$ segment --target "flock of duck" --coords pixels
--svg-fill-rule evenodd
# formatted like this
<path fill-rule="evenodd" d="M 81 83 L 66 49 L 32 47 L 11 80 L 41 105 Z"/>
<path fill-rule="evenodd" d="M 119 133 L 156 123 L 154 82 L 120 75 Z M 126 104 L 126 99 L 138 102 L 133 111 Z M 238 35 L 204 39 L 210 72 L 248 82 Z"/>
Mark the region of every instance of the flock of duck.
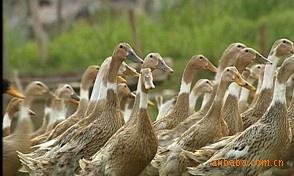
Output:
<path fill-rule="evenodd" d="M 155 121 L 151 121 L 148 108 L 152 103 L 148 98 L 149 91 L 155 88 L 152 72 L 158 69 L 170 74 L 175 71 L 168 66 L 158 53 L 149 53 L 143 61 L 126 42 L 118 44 L 111 56 L 106 58 L 100 66 L 92 65 L 86 69 L 81 80 L 79 97 L 68 83 L 59 85 L 53 93 L 43 82 L 33 81 L 27 86 L 23 95 L 15 90 L 8 80 L 4 80 L 2 91 L 13 96 L 7 106 L 3 120 L 3 167 L 5 176 L 16 175 L 20 173 L 39 176 L 48 175 L 64 176 L 79 175 L 119 176 L 146 175 L 174 176 L 185 175 L 275 175 L 278 168 L 272 165 L 263 166 L 253 165 L 243 165 L 238 167 L 221 165 L 216 166 L 212 165 L 215 161 L 234 160 L 244 160 L 248 162 L 262 160 L 277 161 L 283 161 L 284 175 L 293 175 L 294 151 L 294 125 L 294 49 L 293 42 L 287 39 L 280 39 L 275 41 L 267 58 L 255 50 L 241 43 L 232 43 L 225 50 L 220 58 L 218 67 L 214 66 L 204 55 L 193 55 L 183 71 L 178 94 L 169 100 L 163 102 L 164 97 L 158 96 L 157 100 L 158 114 Z M 36 114 L 30 109 L 36 96 L 45 96 L 48 102 L 44 111 L 43 123 L 39 129 L 34 130 L 31 117 Z M 192 88 L 193 78 L 202 70 L 208 70 L 216 74 L 214 80 L 199 79 Z M 131 92 L 127 85 L 126 76 L 137 77 L 138 81 L 136 93 Z M 67 103 L 74 103 L 78 106 L 75 112 L 67 117 Z M 125 59 L 141 64 L 140 72 L 126 64 Z M 19 115 L 14 130 L 10 127 L 17 111 Z M 196 102 L 202 99 L 201 109 L 195 111 Z M 126 105 L 122 106 L 122 100 L 131 100 Z"/>

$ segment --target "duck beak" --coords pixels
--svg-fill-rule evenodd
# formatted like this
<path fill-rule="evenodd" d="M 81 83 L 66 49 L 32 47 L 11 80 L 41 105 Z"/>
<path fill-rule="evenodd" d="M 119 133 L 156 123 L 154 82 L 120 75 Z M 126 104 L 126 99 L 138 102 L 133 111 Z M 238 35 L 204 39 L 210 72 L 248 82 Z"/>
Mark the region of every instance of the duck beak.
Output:
<path fill-rule="evenodd" d="M 70 99 L 68 100 L 72 103 L 78 105 L 80 100 L 80 97 L 75 93 L 73 94 L 72 94 Z"/>
<path fill-rule="evenodd" d="M 136 97 L 135 93 L 131 92 L 129 95 L 129 98 L 135 98 Z"/>
<path fill-rule="evenodd" d="M 162 61 L 159 66 L 159 69 L 165 72 L 172 73 L 170 74 L 174 73 L 174 70 L 170 67 L 162 60 Z"/>
<path fill-rule="evenodd" d="M 125 67 L 126 65 L 126 70 L 122 73 L 127 76 L 139 77 L 139 73 L 133 68 L 126 64 Z"/>
<path fill-rule="evenodd" d="M 155 104 L 150 100 L 148 100 L 148 106 L 155 106 Z"/>
<path fill-rule="evenodd" d="M 14 97 L 21 98 L 19 99 L 23 99 L 26 97 L 15 88 L 11 86 L 10 86 L 6 92 L 8 94 Z"/>
<path fill-rule="evenodd" d="M 126 78 L 125 80 L 122 76 L 117 76 L 117 83 L 123 83 L 127 84 Z"/>
<path fill-rule="evenodd" d="M 256 54 L 256 62 L 259 64 L 272 64 L 272 62 L 263 56 L 258 52 L 254 50 Z"/>
<path fill-rule="evenodd" d="M 206 66 L 206 69 L 210 70 L 211 72 L 216 73 L 217 71 L 217 69 L 209 60 Z"/>
<path fill-rule="evenodd" d="M 237 75 L 235 77 L 235 81 L 239 86 L 244 87 L 249 90 L 252 91 L 256 90 L 255 89 L 255 87 L 253 86 L 245 80 L 244 80 L 240 74 L 238 72 Z"/>
<path fill-rule="evenodd" d="M 292 54 L 294 54 L 294 47 L 291 47 L 290 52 Z"/>
<path fill-rule="evenodd" d="M 28 109 L 30 117 L 31 116 L 36 116 L 36 114 L 33 110 L 29 109 Z"/>
<path fill-rule="evenodd" d="M 60 99 L 58 96 L 57 97 L 55 93 L 49 90 L 48 89 L 48 93 L 49 95 L 57 100 L 61 100 Z"/>
<path fill-rule="evenodd" d="M 128 52 L 127 59 L 131 59 L 130 60 L 136 63 L 140 63 L 143 64 L 143 60 L 132 50 L 129 50 Z"/>

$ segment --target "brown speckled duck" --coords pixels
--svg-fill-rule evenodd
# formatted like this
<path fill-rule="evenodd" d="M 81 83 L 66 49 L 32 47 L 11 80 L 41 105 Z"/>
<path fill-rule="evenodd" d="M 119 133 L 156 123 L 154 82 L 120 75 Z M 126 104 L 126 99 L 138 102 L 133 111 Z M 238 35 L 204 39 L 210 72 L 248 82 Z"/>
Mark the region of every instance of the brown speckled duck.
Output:
<path fill-rule="evenodd" d="M 11 134 L 3 138 L 3 170 L 3 174 L 6 176 L 11 176 L 15 175 L 21 164 L 18 159 L 16 151 L 20 151 L 26 153 L 30 151 L 30 147 L 31 143 L 30 144 L 31 133 L 33 132 L 33 128 L 29 113 L 29 109 L 31 104 L 35 97 L 35 96 L 39 96 L 49 92 L 49 90 L 47 86 L 41 82 L 37 81 L 33 81 L 26 87 L 25 94 L 25 98 L 23 102 L 21 102 L 20 109 L 20 115 L 16 126 L 16 130 Z"/>
<path fill-rule="evenodd" d="M 232 83 L 229 87 L 227 96 L 224 100 L 224 104 L 222 108 L 223 117 L 227 124 L 229 129 L 229 135 L 232 135 L 238 132 L 243 131 L 243 122 L 240 113 L 238 105 L 238 101 L 240 92 L 240 88 L 236 83 Z M 245 70 L 246 66 L 254 62 L 256 62 L 262 64 L 271 63 L 270 61 L 265 58 L 260 54 L 252 48 L 247 48 L 242 49 L 237 56 L 237 60 L 235 65 L 239 72 L 241 73 Z"/>
<path fill-rule="evenodd" d="M 207 69 L 213 72 L 216 72 L 216 68 L 205 56 L 201 55 L 194 55 L 189 61 L 183 73 L 181 83 L 180 90 L 178 95 L 176 104 L 173 109 L 168 115 L 153 123 L 155 131 L 158 131 L 167 129 L 171 129 L 175 127 L 181 122 L 187 118 L 189 114 L 189 97 L 191 86 L 191 84 L 193 80 L 193 78 L 198 71 L 202 69 Z"/>
<path fill-rule="evenodd" d="M 291 141 L 289 123 L 287 114 L 285 94 L 286 90 L 286 81 L 294 71 L 294 58 L 287 58 L 283 63 L 277 75 L 277 78 L 275 82 L 275 86 L 272 100 L 269 107 L 261 118 L 254 124 L 248 128 L 235 138 L 206 162 L 194 168 L 188 168 L 191 175 L 203 175 L 207 176 L 218 175 L 230 175 L 239 173 L 243 173 L 245 175 L 252 175 L 261 174 L 270 167 L 264 165 L 261 167 L 257 164 L 249 165 L 243 165 L 238 167 L 234 166 L 229 166 L 225 167 L 221 166 L 214 167 L 214 163 L 218 162 L 222 162 L 225 160 L 244 160 L 248 163 L 264 160 L 272 161 L 281 159 L 285 151 L 288 147 Z"/>
<path fill-rule="evenodd" d="M 135 53 L 129 44 L 125 43 L 120 43 L 115 49 L 111 58 L 110 64 L 107 77 L 107 85 L 106 104 L 100 116 L 89 125 L 76 131 L 74 136 L 71 137 L 70 141 L 62 145 L 58 145 L 49 152 L 48 151 L 47 157 L 42 157 L 38 160 L 34 160 L 19 153 L 23 165 L 29 170 L 30 174 L 69 175 L 73 175 L 78 168 L 78 162 L 81 157 L 89 158 L 106 143 L 109 138 L 123 125 L 121 119 L 120 109 L 117 100 L 117 88 L 116 77 L 119 69 L 123 61 L 127 58 L 135 62 L 144 63 Z M 39 165 L 35 163 L 43 163 L 44 160 L 47 161 L 45 165 Z"/>
<path fill-rule="evenodd" d="M 275 42 L 272 47 L 269 55 L 268 58 L 272 63 L 272 65 L 266 65 L 265 68 L 262 86 L 258 97 L 254 105 L 247 110 L 241 114 L 242 120 L 243 118 L 244 129 L 248 128 L 248 127 L 256 122 L 266 111 L 270 104 L 272 98 L 273 90 L 273 77 L 279 61 L 280 60 L 294 53 L 294 51 L 293 42 L 286 39 L 280 39 L 276 41 Z"/>
<path fill-rule="evenodd" d="M 82 167 L 82 171 L 80 175 L 123 175 L 134 176 L 139 175 L 142 170 L 146 167 L 153 158 L 156 153 L 158 144 L 156 136 L 154 132 L 147 108 L 148 104 L 148 90 L 155 87 L 153 83 L 152 73 L 150 68 L 142 68 L 141 71 L 141 76 L 139 77 L 138 84 L 141 84 L 141 90 L 138 91 L 140 95 L 140 102 L 138 115 L 137 120 L 137 124 L 132 126 L 128 126 L 110 138 L 108 142 L 93 156 L 91 161 L 85 160 L 80 160 L 80 166 Z"/>
<path fill-rule="evenodd" d="M 245 79 L 251 84 L 253 84 L 260 78 L 258 77 L 262 77 L 261 75 L 263 72 L 265 66 L 261 64 L 258 64 L 254 65 L 249 69 L 248 70 L 244 70 L 242 74 Z M 249 107 L 248 99 L 250 94 L 252 95 L 252 93 L 250 93 L 248 89 L 244 88 L 241 88 L 240 96 L 238 104 L 240 112 L 241 113 L 248 109 Z M 260 82 L 258 81 L 257 87 L 256 91 L 258 91 L 260 87 L 258 86 L 261 85 L 262 79 Z"/>
<path fill-rule="evenodd" d="M 159 171 L 160 175 L 178 175 L 184 171 L 186 167 L 185 163 L 182 162 L 181 153 L 182 149 L 193 151 L 224 136 L 228 135 L 228 128 L 225 122 L 221 113 L 221 109 L 223 102 L 223 98 L 225 94 L 226 90 L 232 82 L 236 82 L 238 85 L 246 87 L 250 89 L 254 88 L 247 82 L 242 78 L 236 67 L 227 67 L 223 72 L 216 94 L 214 101 L 207 114 L 198 122 L 192 126 L 186 131 L 172 144 L 168 148 L 170 151 L 166 160 L 161 163 L 161 167 Z"/>

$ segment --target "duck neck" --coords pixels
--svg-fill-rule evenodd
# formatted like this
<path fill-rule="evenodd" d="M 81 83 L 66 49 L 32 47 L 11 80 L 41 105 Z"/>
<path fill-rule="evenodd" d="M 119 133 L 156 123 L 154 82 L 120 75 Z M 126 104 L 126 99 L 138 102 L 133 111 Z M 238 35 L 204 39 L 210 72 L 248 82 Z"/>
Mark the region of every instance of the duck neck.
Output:
<path fill-rule="evenodd" d="M 249 90 L 245 88 L 244 89 L 242 86 L 241 91 L 239 102 L 243 102 L 243 101 L 247 102 L 249 95 Z"/>
<path fill-rule="evenodd" d="M 135 99 L 133 103 L 133 106 L 129 121 L 130 124 L 134 124 L 136 120 L 137 115 L 136 115 L 139 110 L 140 102 L 141 98 L 141 94 L 140 91 L 142 86 L 141 83 L 141 76 L 140 74 L 138 81 L 136 95 Z"/>
<path fill-rule="evenodd" d="M 272 100 L 270 105 L 265 114 L 260 120 L 261 122 L 265 123 L 269 123 L 279 129 L 286 129 L 289 124 L 286 113 L 287 113 L 286 104 L 286 99 L 285 95 L 286 91 L 286 83 L 282 83 L 277 80 L 275 82 L 275 86 Z"/>
<path fill-rule="evenodd" d="M 213 102 L 209 110 L 208 109 L 207 117 L 213 117 L 219 119 L 221 118 L 220 113 L 221 115 L 221 109 L 223 105 L 223 98 L 225 94 L 226 90 L 228 87 L 230 83 L 228 82 L 221 81 L 217 89 L 216 94 L 214 98 Z"/>
<path fill-rule="evenodd" d="M 107 90 L 106 101 L 107 107 L 109 107 L 113 106 L 117 107 L 118 102 L 117 97 L 117 86 L 116 79 L 119 68 L 123 61 L 121 58 L 115 55 L 113 55 L 109 67 L 109 69 L 107 79 Z"/>
<path fill-rule="evenodd" d="M 198 69 L 193 69 L 191 64 L 189 63 L 188 63 L 183 73 L 182 77 L 180 90 L 179 95 L 182 94 L 189 94 L 191 89 L 191 84 L 195 74 L 196 74 L 197 70 Z"/>
<path fill-rule="evenodd" d="M 144 132 L 142 133 L 146 134 L 146 130 L 148 130 L 153 129 L 152 125 L 147 108 L 148 108 L 148 93 L 147 91 L 142 84 L 143 84 L 140 78 L 138 79 L 140 80 L 139 84 L 141 84 L 140 97 L 139 110 L 137 123 L 137 128 L 139 132 Z"/>
<path fill-rule="evenodd" d="M 263 82 L 261 87 L 261 91 L 265 89 L 272 89 L 273 87 L 273 83 L 274 73 L 277 67 L 278 61 L 279 60 L 275 54 L 274 54 L 270 56 L 269 55 L 269 59 L 272 63 L 271 65 L 267 64 L 266 66 L 265 64 L 265 69 L 263 78 Z"/>
<path fill-rule="evenodd" d="M 108 69 L 110 60 L 111 60 L 111 57 L 109 57 L 105 59 L 101 65 L 99 72 L 97 74 L 94 84 L 92 92 L 90 99 L 91 103 L 93 101 L 97 101 L 98 97 L 99 94 L 101 89 L 100 88 L 102 80 L 104 76 Z"/>
<path fill-rule="evenodd" d="M 205 93 L 203 97 L 202 103 L 200 109 L 201 112 L 207 112 L 210 106 L 209 107 L 210 93 Z"/>
<path fill-rule="evenodd" d="M 196 103 L 198 99 L 199 95 L 195 92 L 194 91 L 190 93 L 189 98 L 189 111 L 192 112 L 194 111 Z"/>
<path fill-rule="evenodd" d="M 23 135 L 30 134 L 33 132 L 33 129 L 31 120 L 29 114 L 29 105 L 28 107 L 29 101 L 33 99 L 33 97 L 27 96 L 23 102 L 21 103 L 20 108 L 20 114 L 17 125 L 15 132 L 15 134 Z"/>
<path fill-rule="evenodd" d="M 2 129 L 9 128 L 10 128 L 11 122 L 11 118 L 13 117 L 10 118 L 9 114 L 7 111 L 4 115 L 3 120 L 3 124 Z"/>
<path fill-rule="evenodd" d="M 213 82 L 215 83 L 213 84 L 219 84 L 219 83 L 221 79 L 221 74 L 223 70 L 220 69 L 220 67 L 217 68 L 217 73 L 216 74 Z"/>
<path fill-rule="evenodd" d="M 240 91 L 240 86 L 234 82 L 230 84 L 228 92 L 230 93 L 228 94 L 237 98 L 239 97 Z"/>

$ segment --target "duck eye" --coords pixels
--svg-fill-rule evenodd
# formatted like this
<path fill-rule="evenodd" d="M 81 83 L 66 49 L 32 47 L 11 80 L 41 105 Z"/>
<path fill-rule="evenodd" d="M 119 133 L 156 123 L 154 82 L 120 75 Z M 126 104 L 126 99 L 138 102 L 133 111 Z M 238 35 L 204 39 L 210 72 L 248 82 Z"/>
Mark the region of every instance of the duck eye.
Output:
<path fill-rule="evenodd" d="M 284 41 L 283 39 L 283 43 L 286 43 L 285 39 Z"/>
<path fill-rule="evenodd" d="M 121 45 L 119 45 L 119 48 L 123 48 L 123 46 Z"/>
<path fill-rule="evenodd" d="M 209 81 L 206 81 L 206 83 L 209 83 Z"/>
<path fill-rule="evenodd" d="M 153 55 L 150 55 L 150 58 L 153 58 Z"/>
<path fill-rule="evenodd" d="M 241 45 L 237 45 L 238 48 L 241 48 Z"/>
<path fill-rule="evenodd" d="M 42 87 L 42 84 L 40 83 L 36 83 L 36 85 Z"/>
<path fill-rule="evenodd" d="M 262 67 L 258 66 L 257 68 L 260 69 Z"/>
<path fill-rule="evenodd" d="M 231 71 L 229 70 L 231 69 L 226 69 L 227 72 Z"/>
<path fill-rule="evenodd" d="M 200 56 L 200 59 L 203 59 L 203 56 Z"/>
<path fill-rule="evenodd" d="M 246 49 L 245 52 L 248 52 L 248 49 Z"/>

